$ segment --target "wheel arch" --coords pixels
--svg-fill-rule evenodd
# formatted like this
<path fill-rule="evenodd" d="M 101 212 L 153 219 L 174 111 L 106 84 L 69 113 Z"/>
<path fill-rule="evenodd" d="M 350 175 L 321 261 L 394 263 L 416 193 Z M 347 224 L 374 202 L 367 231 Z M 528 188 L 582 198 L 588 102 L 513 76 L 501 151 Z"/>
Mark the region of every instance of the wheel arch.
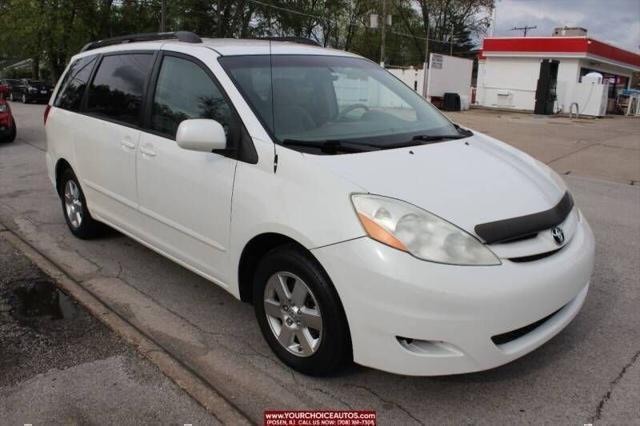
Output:
<path fill-rule="evenodd" d="M 63 174 L 65 170 L 70 169 L 73 171 L 73 169 L 69 162 L 65 158 L 61 158 L 57 160 L 55 167 L 55 179 L 56 191 L 60 196 L 62 190 L 61 183 L 61 179 Z"/>
<path fill-rule="evenodd" d="M 240 300 L 244 302 L 252 304 L 253 300 L 253 277 L 259 262 L 265 254 L 277 247 L 288 245 L 293 245 L 312 256 L 311 252 L 296 240 L 283 234 L 272 232 L 268 232 L 257 235 L 250 240 L 245 246 L 240 257 L 238 268 L 238 280 Z"/>
<path fill-rule="evenodd" d="M 274 232 L 266 232 L 255 236 L 247 242 L 241 254 L 238 266 L 238 288 L 241 301 L 252 304 L 253 302 L 253 278 L 259 262 L 267 253 L 275 248 L 288 245 L 293 246 L 303 252 L 319 266 L 329 279 L 337 294 L 337 290 L 325 268 L 309 249 L 304 245 L 295 239 L 282 233 Z"/>
<path fill-rule="evenodd" d="M 311 260 L 318 266 L 325 275 L 337 298 L 338 308 L 346 326 L 346 335 L 349 351 L 349 357 L 353 358 L 353 350 L 351 336 L 351 325 L 347 316 L 343 302 L 337 289 L 330 276 L 324 267 L 317 258 L 311 251 L 294 239 L 286 235 L 274 232 L 268 232 L 253 237 L 245 246 L 240 257 L 238 272 L 238 287 L 240 300 L 246 303 L 253 304 L 253 278 L 260 260 L 265 255 L 271 250 L 277 247 L 290 245 L 295 247 L 308 255 Z"/>

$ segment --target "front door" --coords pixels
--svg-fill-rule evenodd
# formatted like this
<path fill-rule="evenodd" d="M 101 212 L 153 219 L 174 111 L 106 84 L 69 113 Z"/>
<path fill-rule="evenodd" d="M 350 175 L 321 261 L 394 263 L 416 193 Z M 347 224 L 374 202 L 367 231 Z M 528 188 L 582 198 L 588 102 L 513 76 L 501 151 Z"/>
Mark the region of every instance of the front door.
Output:
<path fill-rule="evenodd" d="M 176 130 L 181 121 L 191 118 L 210 118 L 219 121 L 225 129 L 229 141 L 236 136 L 237 121 L 230 106 L 212 75 L 205 65 L 193 58 L 180 54 L 164 53 L 157 74 L 155 87 L 151 92 L 151 110 L 147 119 L 148 132 L 142 134 L 137 155 L 137 177 L 140 212 L 147 217 L 141 229 L 144 238 L 173 258 L 224 284 L 229 236 L 232 191 L 237 160 L 213 153 L 189 151 L 180 148 L 175 141 Z"/>

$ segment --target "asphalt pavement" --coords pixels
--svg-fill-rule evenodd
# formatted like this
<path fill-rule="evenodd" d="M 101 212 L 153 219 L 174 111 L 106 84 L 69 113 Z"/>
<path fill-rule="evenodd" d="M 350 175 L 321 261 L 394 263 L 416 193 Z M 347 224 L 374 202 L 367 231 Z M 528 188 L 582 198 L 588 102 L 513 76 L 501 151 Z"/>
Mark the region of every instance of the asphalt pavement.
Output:
<path fill-rule="evenodd" d="M 548 165 L 559 173 L 583 176 L 636 185 L 640 185 L 640 118 L 611 115 L 601 119 L 587 118 L 571 119 L 559 115 L 550 116 L 480 109 L 474 109 L 469 111 L 447 113 L 451 118 L 459 123 L 507 142 L 528 153 Z"/>
<path fill-rule="evenodd" d="M 44 157 L 45 144 L 42 123 L 43 106 L 12 104 L 19 125 L 17 142 L 0 146 L 0 222 L 27 241 L 87 289 L 227 397 L 237 407 L 256 422 L 261 422 L 263 410 L 316 408 L 377 410 L 380 424 L 634 424 L 640 424 L 640 278 L 640 188 L 616 178 L 604 180 L 570 174 L 565 176 L 575 199 L 592 226 L 597 240 L 596 264 L 589 294 L 582 311 L 563 332 L 534 352 L 510 364 L 485 372 L 454 376 L 424 378 L 393 375 L 358 366 L 331 378 L 310 378 L 294 372 L 282 365 L 272 354 L 260 334 L 251 307 L 236 300 L 221 289 L 117 232 L 89 242 L 76 239 L 66 229 L 59 202 L 47 178 Z M 482 126 L 500 128 L 501 120 L 484 117 Z M 640 120 L 623 123 L 636 134 L 640 134 Z M 638 155 L 632 146 L 625 157 Z M 541 153 L 554 148 L 539 146 Z M 539 132 L 546 132 L 542 121 Z"/>

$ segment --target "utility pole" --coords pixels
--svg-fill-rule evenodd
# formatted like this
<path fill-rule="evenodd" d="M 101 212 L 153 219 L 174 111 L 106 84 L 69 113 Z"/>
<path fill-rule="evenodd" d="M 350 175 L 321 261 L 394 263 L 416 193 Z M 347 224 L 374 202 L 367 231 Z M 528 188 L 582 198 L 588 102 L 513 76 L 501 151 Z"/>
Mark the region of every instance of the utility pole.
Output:
<path fill-rule="evenodd" d="M 449 36 L 450 42 L 450 56 L 454 55 L 453 54 L 453 24 L 451 24 L 450 27 L 450 38 Z"/>
<path fill-rule="evenodd" d="M 386 6 L 386 0 L 382 0 L 382 14 L 381 37 L 381 45 L 380 64 L 383 68 L 385 65 L 385 52 L 386 30 L 386 17 L 387 13 Z"/>
<path fill-rule="evenodd" d="M 430 47 L 429 43 L 430 33 L 430 23 L 428 18 L 425 23 L 426 27 L 425 54 L 425 59 L 423 71 L 423 83 L 422 96 L 427 97 L 428 81 L 428 77 L 430 70 Z"/>
<path fill-rule="evenodd" d="M 161 15 L 160 32 L 165 32 L 166 30 L 166 0 L 162 0 L 161 3 Z"/>
<path fill-rule="evenodd" d="M 492 7 L 491 19 L 489 36 L 492 37 L 494 36 L 495 29 L 497 21 L 497 17 L 496 8 L 494 4 L 494 7 Z"/>
<path fill-rule="evenodd" d="M 524 37 L 527 37 L 528 30 L 537 28 L 537 26 L 526 26 L 526 25 L 523 27 L 515 27 L 515 26 L 510 30 L 513 31 L 523 31 L 524 35 Z"/>
<path fill-rule="evenodd" d="M 426 62 L 425 70 L 428 65 L 429 61 L 430 49 L 429 43 L 430 31 L 430 24 L 431 23 L 427 22 L 426 32 L 425 51 L 425 64 Z"/>

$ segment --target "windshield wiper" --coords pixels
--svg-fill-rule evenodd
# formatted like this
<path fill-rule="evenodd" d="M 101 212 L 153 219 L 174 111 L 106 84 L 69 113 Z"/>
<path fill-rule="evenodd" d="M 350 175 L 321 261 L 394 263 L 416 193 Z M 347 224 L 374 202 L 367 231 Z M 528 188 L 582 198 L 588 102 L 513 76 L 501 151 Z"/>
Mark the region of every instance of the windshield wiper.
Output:
<path fill-rule="evenodd" d="M 410 141 L 391 144 L 373 144 L 349 142 L 337 140 L 308 140 L 286 139 L 282 141 L 283 145 L 319 148 L 323 153 L 332 154 L 339 152 L 352 153 L 401 148 L 419 145 L 423 145 L 451 140 L 466 138 L 474 134 L 470 131 L 453 124 L 460 133 L 458 134 L 422 135 L 413 136 Z"/>
<path fill-rule="evenodd" d="M 282 145 L 289 146 L 296 146 L 318 148 L 324 153 L 330 154 L 334 154 L 338 152 L 352 153 L 361 152 L 373 151 L 381 149 L 382 147 L 374 145 L 358 143 L 346 142 L 338 140 L 308 140 L 286 139 L 282 141 Z"/>
<path fill-rule="evenodd" d="M 380 149 L 392 149 L 422 145 L 450 140 L 461 139 L 467 136 L 457 135 L 415 135 L 410 141 L 391 144 L 380 145 Z"/>
<path fill-rule="evenodd" d="M 461 139 L 467 136 L 457 135 L 417 135 L 412 138 L 412 141 L 431 142 L 436 142 L 450 140 Z"/>
<path fill-rule="evenodd" d="M 474 134 L 471 130 L 463 128 L 457 124 L 455 123 L 453 123 L 454 126 L 463 137 L 469 137 L 474 135 Z"/>

